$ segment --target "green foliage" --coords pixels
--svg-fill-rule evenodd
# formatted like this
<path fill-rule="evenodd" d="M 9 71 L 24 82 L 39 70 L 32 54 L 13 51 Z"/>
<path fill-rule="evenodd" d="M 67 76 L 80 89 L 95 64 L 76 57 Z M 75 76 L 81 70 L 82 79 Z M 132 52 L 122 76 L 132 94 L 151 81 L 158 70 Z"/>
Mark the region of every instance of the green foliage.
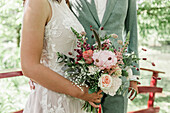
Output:
<path fill-rule="evenodd" d="M 170 34 L 169 30 L 170 28 L 170 14 L 169 16 L 170 8 L 170 1 L 168 0 L 138 0 L 138 22 L 140 35 L 146 38 L 148 37 L 146 36 L 154 32 L 155 33 L 157 33 L 159 38 L 168 38 Z"/>
<path fill-rule="evenodd" d="M 0 94 L 0 113 L 6 113 L 13 112 L 18 110 L 23 109 L 23 108 L 28 97 L 29 91 L 30 91 L 28 85 L 28 78 L 22 77 L 13 77 L 15 78 L 0 79 L 0 91 L 1 89 Z"/>
<path fill-rule="evenodd" d="M 22 4 L 22 0 L 0 0 L 0 23 L 1 21 L 0 28 L 0 70 L 8 68 L 19 68 L 19 48 L 18 49 L 20 42 L 20 33 L 22 17 L 22 12 L 23 8 Z"/>

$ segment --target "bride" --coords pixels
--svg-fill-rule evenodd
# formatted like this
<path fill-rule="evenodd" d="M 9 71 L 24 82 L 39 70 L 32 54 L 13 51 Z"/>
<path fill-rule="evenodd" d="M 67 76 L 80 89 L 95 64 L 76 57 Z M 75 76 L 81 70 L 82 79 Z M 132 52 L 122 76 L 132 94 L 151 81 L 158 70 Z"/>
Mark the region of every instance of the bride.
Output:
<path fill-rule="evenodd" d="M 77 53 L 74 53 L 74 49 L 76 48 L 76 44 L 77 40 L 75 36 L 70 29 L 71 26 L 79 32 L 83 31 L 83 28 L 77 19 L 72 13 L 69 9 L 65 1 L 66 0 L 27 0 L 25 3 L 23 22 L 22 30 L 21 53 L 21 64 L 24 75 L 32 79 L 35 83 L 35 89 L 31 93 L 24 109 L 24 113 L 85 113 L 85 111 L 81 110 L 82 104 L 83 106 L 84 101 L 89 101 L 90 104 L 95 107 L 100 107 L 93 103 L 100 103 L 102 96 L 101 91 L 92 94 L 88 94 L 88 88 L 84 87 L 82 92 L 78 87 L 72 85 L 72 82 L 65 78 L 64 74 L 61 69 L 63 64 L 56 62 L 57 58 L 57 52 L 64 53 L 62 54 L 68 55 L 69 52 L 72 52 L 75 57 Z"/>

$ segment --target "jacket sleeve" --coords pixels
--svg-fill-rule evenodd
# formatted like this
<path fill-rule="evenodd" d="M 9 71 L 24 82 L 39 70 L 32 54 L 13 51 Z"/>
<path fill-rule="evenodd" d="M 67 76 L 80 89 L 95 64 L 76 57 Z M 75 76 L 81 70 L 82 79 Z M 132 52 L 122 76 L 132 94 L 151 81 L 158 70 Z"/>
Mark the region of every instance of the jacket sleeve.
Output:
<path fill-rule="evenodd" d="M 137 11 L 136 0 L 128 0 L 128 7 L 127 14 L 125 22 L 125 30 L 127 35 L 130 31 L 130 40 L 128 48 L 128 53 L 134 52 L 138 58 L 138 39 L 137 24 Z M 133 74 L 134 75 L 140 75 L 140 72 L 135 69 L 137 68 L 132 68 Z M 134 64 L 138 69 L 139 67 L 139 62 L 133 62 L 133 66 Z"/>

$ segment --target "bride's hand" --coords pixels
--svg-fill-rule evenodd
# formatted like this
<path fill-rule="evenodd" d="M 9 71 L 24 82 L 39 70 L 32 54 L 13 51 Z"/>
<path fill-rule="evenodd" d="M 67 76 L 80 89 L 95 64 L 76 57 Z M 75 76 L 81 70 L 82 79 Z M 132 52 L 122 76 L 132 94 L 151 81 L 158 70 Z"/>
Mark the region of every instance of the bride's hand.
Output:
<path fill-rule="evenodd" d="M 91 94 L 88 93 L 88 89 L 90 88 L 86 88 L 84 87 L 81 95 L 80 98 L 81 99 L 89 102 L 89 105 L 90 103 L 93 107 L 97 108 L 100 106 L 95 104 L 96 103 L 101 103 L 101 99 L 103 96 L 104 95 L 100 93 L 102 93 L 102 90 L 99 90 L 97 93 L 95 92 Z"/>

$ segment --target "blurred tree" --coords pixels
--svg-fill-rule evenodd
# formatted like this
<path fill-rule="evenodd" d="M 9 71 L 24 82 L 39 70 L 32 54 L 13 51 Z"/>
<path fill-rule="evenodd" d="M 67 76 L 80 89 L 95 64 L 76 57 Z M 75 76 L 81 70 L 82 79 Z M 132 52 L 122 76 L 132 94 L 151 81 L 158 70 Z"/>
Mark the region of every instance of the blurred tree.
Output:
<path fill-rule="evenodd" d="M 153 33 L 157 33 L 157 34 L 159 38 L 163 38 L 168 39 L 168 38 L 170 34 L 170 1 L 168 0 L 138 0 L 138 24 L 140 29 L 139 30 L 141 36 L 143 37 L 147 37 L 147 35 Z"/>
<path fill-rule="evenodd" d="M 22 16 L 23 7 L 22 4 L 22 0 L 0 0 L 0 49 L 0 70 L 6 68 L 18 68 L 19 66 L 19 48 L 18 48 L 20 44 L 20 35 Z M 169 16 L 170 8 L 170 1 L 168 0 L 138 0 L 138 19 L 139 31 L 140 35 L 144 38 L 148 38 L 147 35 L 150 34 L 154 33 L 158 37 L 165 38 L 165 39 L 169 37 L 170 33 L 169 28 L 170 30 L 170 14 Z"/>
<path fill-rule="evenodd" d="M 22 12 L 23 8 L 22 4 L 22 0 L 0 0 L 0 70 L 4 69 L 5 68 L 17 68 L 21 67 L 19 65 L 20 58 L 19 60 L 19 51 L 20 37 L 20 33 L 22 17 Z"/>

